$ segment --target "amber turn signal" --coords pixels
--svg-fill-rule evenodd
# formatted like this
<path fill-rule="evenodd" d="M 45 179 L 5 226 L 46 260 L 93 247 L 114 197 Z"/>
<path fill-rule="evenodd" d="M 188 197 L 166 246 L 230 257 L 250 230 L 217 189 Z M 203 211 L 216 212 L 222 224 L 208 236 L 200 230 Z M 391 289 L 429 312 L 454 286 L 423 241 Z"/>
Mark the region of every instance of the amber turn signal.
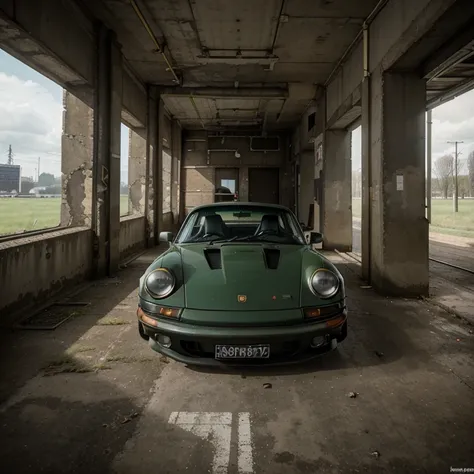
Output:
<path fill-rule="evenodd" d="M 319 317 L 321 314 L 321 310 L 318 308 L 307 308 L 304 310 L 305 316 L 305 317 L 310 318 Z"/>
<path fill-rule="evenodd" d="M 179 313 L 179 309 L 175 308 L 165 307 L 160 307 L 159 314 L 163 316 L 170 317 L 177 317 Z"/>
<path fill-rule="evenodd" d="M 140 307 L 137 310 L 137 317 L 145 323 L 151 326 L 157 327 L 158 325 L 158 321 L 146 315 Z"/>
<path fill-rule="evenodd" d="M 345 318 L 344 316 L 339 316 L 339 317 L 326 321 L 326 326 L 329 327 L 336 327 L 340 325 L 344 322 Z"/>

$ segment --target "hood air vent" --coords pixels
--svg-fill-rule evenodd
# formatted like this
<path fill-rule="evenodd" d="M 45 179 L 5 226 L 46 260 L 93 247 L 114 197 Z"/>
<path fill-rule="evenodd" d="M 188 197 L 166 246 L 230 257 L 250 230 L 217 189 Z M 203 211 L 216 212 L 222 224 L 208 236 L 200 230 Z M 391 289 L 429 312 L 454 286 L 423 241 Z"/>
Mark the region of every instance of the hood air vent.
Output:
<path fill-rule="evenodd" d="M 207 261 L 209 266 L 212 270 L 217 269 L 221 269 L 222 267 L 221 254 L 220 249 L 205 249 L 204 251 L 205 257 Z"/>
<path fill-rule="evenodd" d="M 266 267 L 269 269 L 278 269 L 279 262 L 280 256 L 280 250 L 276 249 L 265 248 L 264 251 Z"/>

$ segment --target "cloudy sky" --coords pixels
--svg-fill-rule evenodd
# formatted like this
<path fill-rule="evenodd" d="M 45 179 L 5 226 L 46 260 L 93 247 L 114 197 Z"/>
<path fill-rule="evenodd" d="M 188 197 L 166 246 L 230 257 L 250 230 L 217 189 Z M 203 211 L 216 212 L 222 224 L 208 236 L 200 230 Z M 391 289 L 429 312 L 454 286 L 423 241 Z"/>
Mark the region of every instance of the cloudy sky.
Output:
<path fill-rule="evenodd" d="M 37 177 L 38 157 L 40 157 L 40 172 L 48 172 L 57 176 L 61 176 L 61 158 L 62 108 L 62 88 L 56 84 L 1 50 L 0 51 L 0 163 L 7 162 L 7 155 L 10 144 L 14 154 L 14 163 L 22 166 L 22 176 Z M 128 129 L 122 125 L 122 136 L 121 151 L 122 155 L 128 151 Z M 128 183 L 128 164 L 125 159 L 121 161 L 121 180 Z"/>

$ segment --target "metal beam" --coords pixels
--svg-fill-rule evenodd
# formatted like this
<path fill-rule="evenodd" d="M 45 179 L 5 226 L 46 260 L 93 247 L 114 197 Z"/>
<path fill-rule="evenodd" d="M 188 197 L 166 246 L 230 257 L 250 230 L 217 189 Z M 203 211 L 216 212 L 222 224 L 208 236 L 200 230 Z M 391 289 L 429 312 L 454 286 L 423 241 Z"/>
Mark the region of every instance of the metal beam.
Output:
<path fill-rule="evenodd" d="M 427 110 L 430 110 L 459 96 L 473 89 L 474 89 L 474 78 L 470 78 L 464 82 L 454 87 L 449 89 L 435 97 L 427 102 Z"/>
<path fill-rule="evenodd" d="M 229 98 L 256 99 L 260 98 L 279 99 L 284 99 L 288 97 L 288 90 L 280 88 L 219 88 L 205 87 L 197 88 L 175 87 L 159 88 L 161 96 L 186 97 L 193 96 L 196 98 L 223 98 L 221 99 Z"/>

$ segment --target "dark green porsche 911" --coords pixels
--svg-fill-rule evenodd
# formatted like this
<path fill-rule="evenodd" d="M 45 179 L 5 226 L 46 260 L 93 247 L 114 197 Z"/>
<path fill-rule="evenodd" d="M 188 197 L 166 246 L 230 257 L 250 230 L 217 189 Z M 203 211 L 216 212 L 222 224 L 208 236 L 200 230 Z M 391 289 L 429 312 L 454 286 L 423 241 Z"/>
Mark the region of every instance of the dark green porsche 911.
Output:
<path fill-rule="evenodd" d="M 336 348 L 347 336 L 347 315 L 343 278 L 337 269 L 310 245 L 321 241 L 321 234 L 311 232 L 307 241 L 301 227 L 294 214 L 287 208 L 279 205 L 233 202 L 226 202 L 196 207 L 189 213 L 176 237 L 169 233 L 160 233 L 160 240 L 169 242 L 170 247 L 152 263 L 141 278 L 139 287 L 138 322 L 139 334 L 156 351 L 181 362 L 192 365 L 233 365 L 278 364 L 307 360 Z"/>

